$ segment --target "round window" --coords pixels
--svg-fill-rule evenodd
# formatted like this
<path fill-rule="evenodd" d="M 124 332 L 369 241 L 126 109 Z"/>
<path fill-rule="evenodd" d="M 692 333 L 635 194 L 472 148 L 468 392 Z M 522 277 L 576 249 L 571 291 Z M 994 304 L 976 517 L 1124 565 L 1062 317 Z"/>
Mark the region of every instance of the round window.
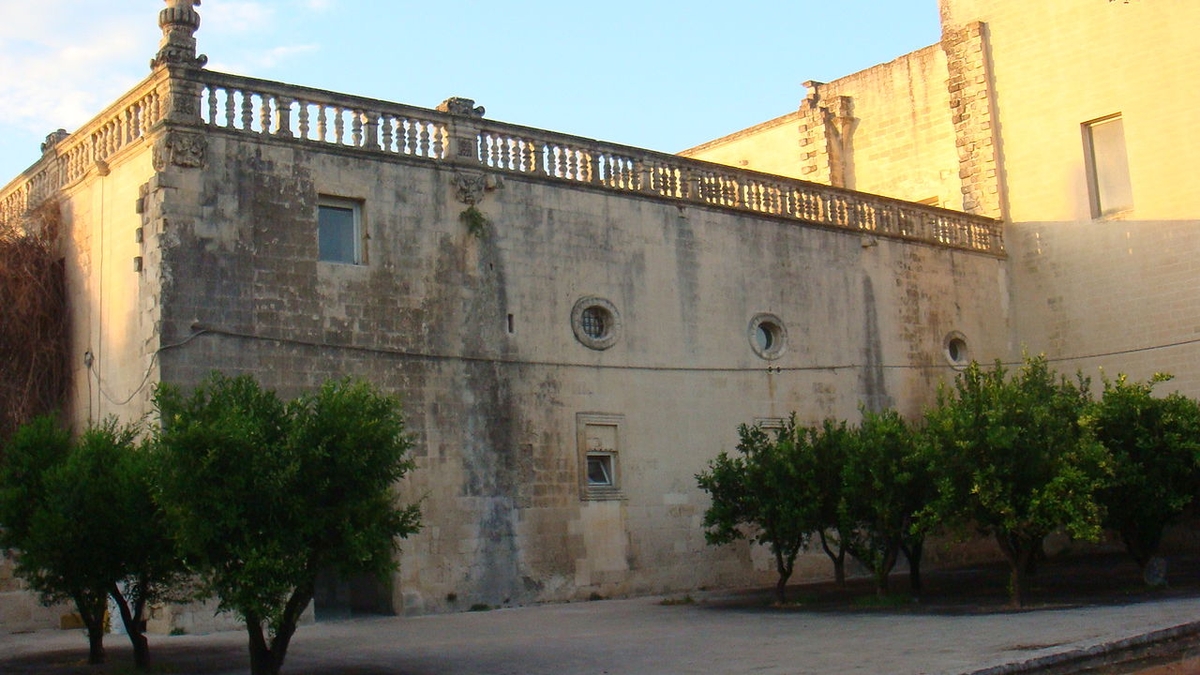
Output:
<path fill-rule="evenodd" d="M 947 335 L 944 341 L 944 355 L 948 363 L 953 367 L 957 369 L 965 368 L 969 363 L 971 358 L 967 342 L 964 335 L 956 331 L 954 331 Z"/>
<path fill-rule="evenodd" d="M 763 313 L 755 316 L 752 320 L 749 327 L 749 336 L 751 345 L 755 353 L 763 359 L 775 359 L 782 355 L 786 346 L 786 339 L 787 333 L 783 323 L 776 315 Z"/>
<path fill-rule="evenodd" d="M 603 350 L 612 346 L 618 339 L 621 326 L 619 316 L 614 305 L 603 298 L 585 297 L 576 302 L 572 312 L 572 329 L 577 339 L 587 347 L 598 350 Z"/>

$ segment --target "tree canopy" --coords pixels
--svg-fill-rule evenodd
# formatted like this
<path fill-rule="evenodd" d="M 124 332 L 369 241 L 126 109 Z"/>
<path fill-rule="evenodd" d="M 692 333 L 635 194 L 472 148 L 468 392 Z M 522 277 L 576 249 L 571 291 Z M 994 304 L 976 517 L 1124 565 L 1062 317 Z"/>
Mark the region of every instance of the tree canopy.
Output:
<path fill-rule="evenodd" d="M 933 445 L 938 473 L 938 497 L 931 511 L 940 522 L 962 528 L 976 527 L 995 538 L 1010 564 L 1013 602 L 1022 605 L 1029 563 L 1046 535 L 1061 528 L 1077 539 L 1097 540 L 1101 532 L 1103 510 L 1096 496 L 1112 476 L 1111 456 L 1081 423 L 1088 400 L 1086 381 L 1072 382 L 1053 373 L 1044 356 L 1027 357 L 1023 365 L 1011 375 L 998 361 L 990 370 L 973 363 L 957 377 L 953 388 L 942 388 L 936 406 L 926 413 L 926 430 Z"/>
<path fill-rule="evenodd" d="M 781 603 L 786 602 L 786 584 L 793 571 L 795 559 L 817 525 L 817 515 L 810 447 L 803 429 L 797 429 L 794 416 L 771 438 L 768 432 L 757 426 L 740 425 L 737 456 L 723 452 L 709 463 L 708 469 L 696 476 L 699 487 L 710 494 L 713 502 L 704 515 L 705 536 L 709 544 L 725 544 L 743 538 L 768 546 L 774 558 L 778 575 L 775 598 Z"/>
<path fill-rule="evenodd" d="M 347 380 L 328 382 L 316 392 L 286 403 L 247 376 L 233 378 L 214 374 L 188 395 L 173 386 L 161 386 L 154 397 L 161 417 L 160 497 L 177 526 L 180 545 L 222 607 L 245 620 L 249 635 L 252 672 L 257 675 L 278 673 L 302 612 L 311 601 L 318 572 L 328 569 L 344 574 L 367 573 L 383 576 L 393 568 L 397 540 L 418 530 L 418 506 L 398 506 L 393 485 L 411 469 L 410 448 L 399 401 L 362 382 Z"/>
<path fill-rule="evenodd" d="M 175 553 L 163 516 L 151 499 L 150 464 L 146 447 L 137 441 L 138 428 L 111 420 L 87 428 L 76 441 L 53 417 L 41 417 L 19 428 L 9 444 L 0 475 L 0 545 L 17 551 L 17 574 L 26 580 L 47 604 L 68 600 L 73 601 L 89 633 L 89 662 L 100 663 L 105 659 L 103 644 L 105 614 L 110 596 L 119 609 L 139 667 L 147 666 L 148 647 L 140 619 L 146 603 L 161 599 L 177 586 L 184 568 Z"/>
<path fill-rule="evenodd" d="M 1113 480 L 1098 494 L 1105 509 L 1104 525 L 1119 534 L 1128 552 L 1143 570 L 1157 552 L 1165 527 L 1179 517 L 1200 488 L 1200 408 L 1195 401 L 1175 392 L 1161 398 L 1153 395 L 1153 386 L 1171 379 L 1169 375 L 1158 374 L 1145 383 L 1131 382 L 1122 374 L 1114 381 L 1105 381 L 1102 397 L 1092 408 L 1087 418 L 1088 426 L 1113 455 Z"/>

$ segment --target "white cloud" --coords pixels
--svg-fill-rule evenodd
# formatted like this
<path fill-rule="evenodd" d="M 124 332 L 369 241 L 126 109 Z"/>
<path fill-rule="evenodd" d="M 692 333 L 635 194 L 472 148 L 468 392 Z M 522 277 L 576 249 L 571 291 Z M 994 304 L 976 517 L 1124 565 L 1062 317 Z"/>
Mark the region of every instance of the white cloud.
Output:
<path fill-rule="evenodd" d="M 314 11 L 321 12 L 326 11 L 332 8 L 334 3 L 333 0 L 306 0 L 306 4 L 309 9 Z"/>
<path fill-rule="evenodd" d="M 0 125 L 8 125 L 38 133 L 46 133 L 57 127 L 75 128 L 84 122 L 148 73 L 148 62 L 156 50 L 158 35 L 154 14 L 141 7 L 134 11 L 127 7 L 98 10 L 92 20 L 79 22 L 78 5 L 60 0 L 47 0 L 37 3 L 18 3 L 11 0 L 0 0 L 0 13 L 7 17 L 0 29 L 0 101 Z"/>
<path fill-rule="evenodd" d="M 216 2 L 202 5 L 200 12 L 202 19 L 202 31 L 209 30 L 224 33 L 241 33 L 272 28 L 271 23 L 275 15 L 274 8 L 259 2 Z"/>

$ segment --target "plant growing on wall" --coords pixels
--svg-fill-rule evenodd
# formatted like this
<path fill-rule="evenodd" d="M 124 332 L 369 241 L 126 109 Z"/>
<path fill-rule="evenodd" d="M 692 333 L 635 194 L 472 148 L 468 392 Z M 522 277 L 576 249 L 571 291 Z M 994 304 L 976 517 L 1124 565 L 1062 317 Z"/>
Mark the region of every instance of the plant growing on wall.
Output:
<path fill-rule="evenodd" d="M 486 228 L 489 222 L 485 214 L 474 204 L 470 204 L 467 208 L 460 213 L 460 220 L 466 227 L 469 234 L 477 238 L 482 239 L 486 233 Z"/>
<path fill-rule="evenodd" d="M 247 376 L 232 378 L 214 374 L 188 395 L 174 386 L 161 386 L 154 396 L 161 418 L 161 498 L 177 525 L 181 548 L 196 564 L 206 589 L 217 597 L 220 607 L 244 619 L 249 637 L 251 669 L 255 675 L 278 674 L 302 613 L 312 600 L 317 574 L 326 569 L 344 577 L 367 572 L 381 578 L 394 568 L 395 541 L 418 530 L 419 514 L 417 505 L 397 505 L 392 487 L 411 470 L 410 445 L 398 400 L 363 383 L 348 380 L 328 382 L 316 392 L 286 403 Z"/>
<path fill-rule="evenodd" d="M 68 380 L 67 353 L 67 321 L 64 270 L 54 250 L 59 221 L 58 202 L 50 201 L 33 211 L 24 220 L 0 224 L 0 362 L 5 365 L 0 371 L 0 446 L 21 424 L 60 408 Z"/>

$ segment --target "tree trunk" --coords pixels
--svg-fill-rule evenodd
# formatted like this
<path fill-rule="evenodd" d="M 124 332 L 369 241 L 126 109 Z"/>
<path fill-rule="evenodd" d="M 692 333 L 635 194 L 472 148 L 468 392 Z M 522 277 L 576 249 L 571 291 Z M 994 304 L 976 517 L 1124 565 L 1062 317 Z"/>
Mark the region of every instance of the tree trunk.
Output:
<path fill-rule="evenodd" d="M 922 589 L 920 573 L 920 566 L 923 550 L 923 543 L 924 537 L 912 539 L 910 544 L 901 543 L 901 548 L 909 564 L 909 571 L 910 589 L 916 595 L 920 595 Z"/>
<path fill-rule="evenodd" d="M 879 561 L 879 567 L 875 572 L 877 597 L 885 597 L 889 592 L 890 588 L 889 583 L 890 573 L 894 567 L 899 555 L 899 543 L 889 545 L 887 549 L 881 557 Z"/>
<path fill-rule="evenodd" d="M 1042 538 L 1001 533 L 996 533 L 996 540 L 1010 562 L 1010 580 L 1009 585 L 1010 597 L 1014 605 L 1019 608 L 1024 606 L 1027 588 L 1027 579 L 1036 553 L 1041 547 Z"/>
<path fill-rule="evenodd" d="M 135 606 L 131 608 L 125 596 L 116 583 L 110 590 L 110 594 L 119 610 L 124 628 L 133 648 L 135 667 L 139 669 L 146 669 L 149 665 L 148 641 L 144 633 L 141 621 L 141 616 L 144 603 L 140 597 L 135 601 Z"/>
<path fill-rule="evenodd" d="M 252 675 L 278 675 L 286 656 L 290 641 L 295 632 L 300 617 L 313 595 L 314 582 L 310 580 L 305 586 L 294 590 L 286 605 L 277 630 L 268 645 L 263 628 L 263 622 L 260 617 L 248 614 L 245 618 L 248 633 Z"/>
<path fill-rule="evenodd" d="M 839 543 L 839 551 L 835 554 L 829 545 L 827 539 L 826 531 L 823 528 L 819 533 L 822 546 L 823 549 L 834 565 L 835 581 L 839 588 L 845 588 L 846 584 L 845 571 L 845 554 L 846 552 L 844 544 Z"/>
<path fill-rule="evenodd" d="M 785 555 L 780 551 L 776 550 L 775 555 L 777 566 L 777 571 L 779 575 L 775 590 L 776 601 L 781 605 L 786 604 L 786 585 L 793 571 L 793 562 L 785 560 Z"/>
<path fill-rule="evenodd" d="M 88 663 L 92 665 L 103 664 L 106 660 L 106 655 L 103 640 L 105 632 L 104 619 L 107 602 L 106 595 L 100 595 L 99 600 L 89 597 L 90 593 L 82 593 L 74 596 L 76 607 L 86 628 L 89 645 L 89 652 Z"/>

